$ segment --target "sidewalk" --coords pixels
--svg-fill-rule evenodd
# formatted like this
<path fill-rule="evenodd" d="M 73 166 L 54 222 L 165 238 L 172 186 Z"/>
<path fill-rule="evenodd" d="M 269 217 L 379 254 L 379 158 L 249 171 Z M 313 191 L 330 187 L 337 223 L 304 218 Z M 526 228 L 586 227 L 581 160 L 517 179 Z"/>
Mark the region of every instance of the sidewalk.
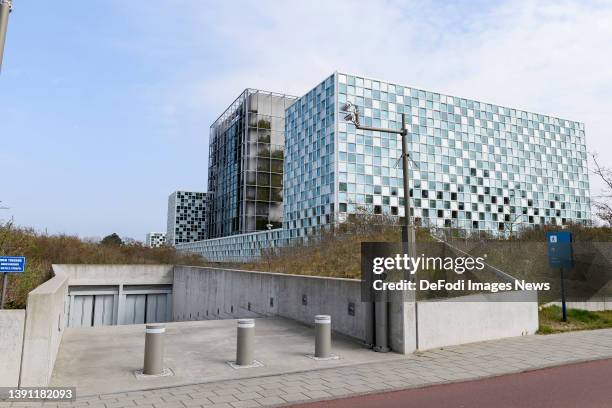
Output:
<path fill-rule="evenodd" d="M 526 336 L 464 345 L 427 351 L 389 361 L 279 375 L 233 380 L 160 389 L 80 398 L 72 404 L 47 403 L 43 406 L 63 406 L 112 408 L 131 407 L 139 408 L 186 407 L 232 408 L 270 406 L 370 393 L 475 379 L 582 361 L 612 358 L 612 329 L 541 336 Z M 34 404 L 15 404 L 11 406 L 38 406 Z"/>

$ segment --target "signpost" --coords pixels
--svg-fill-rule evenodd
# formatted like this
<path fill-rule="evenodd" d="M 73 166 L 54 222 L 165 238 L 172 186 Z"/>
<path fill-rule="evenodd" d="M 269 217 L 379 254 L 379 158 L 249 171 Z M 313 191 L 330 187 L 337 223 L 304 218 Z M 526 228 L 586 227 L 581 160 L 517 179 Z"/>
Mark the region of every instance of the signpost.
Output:
<path fill-rule="evenodd" d="M 567 321 L 566 302 L 564 279 L 564 268 L 571 268 L 573 264 L 572 237 L 571 232 L 565 231 L 547 232 L 548 253 L 549 263 L 551 267 L 560 269 L 561 287 L 561 297 L 563 322 Z"/>
<path fill-rule="evenodd" d="M 0 271 L 3 275 L 3 287 L 0 300 L 0 309 L 4 309 L 4 304 L 6 299 L 6 295 L 8 283 L 8 273 L 24 273 L 26 265 L 26 258 L 22 256 L 0 256 Z"/>

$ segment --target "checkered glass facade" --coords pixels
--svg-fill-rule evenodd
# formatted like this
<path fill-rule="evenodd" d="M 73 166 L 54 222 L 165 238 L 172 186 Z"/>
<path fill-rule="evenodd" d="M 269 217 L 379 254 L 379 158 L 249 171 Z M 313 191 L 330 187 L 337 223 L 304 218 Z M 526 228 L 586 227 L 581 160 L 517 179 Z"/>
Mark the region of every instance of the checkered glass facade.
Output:
<path fill-rule="evenodd" d="M 287 109 L 285 119 L 284 204 L 284 215 L 283 226 L 288 238 L 294 238 L 311 232 L 322 225 L 326 225 L 334 222 L 336 191 L 336 109 L 335 76 L 332 75 L 294 103 Z"/>
<path fill-rule="evenodd" d="M 362 125 L 398 129 L 401 125 L 401 113 L 405 114 L 409 134 L 411 210 L 415 223 L 428 226 L 486 231 L 501 235 L 528 225 L 548 224 L 561 225 L 570 222 L 589 223 L 591 219 L 584 124 L 577 122 L 492 104 L 430 92 L 397 84 L 337 72 L 301 98 L 286 111 L 285 212 L 284 227 L 292 237 L 309 235 L 320 226 L 345 219 L 347 215 L 361 210 L 400 217 L 404 216 L 401 160 L 401 135 L 360 130 L 342 120 L 337 108 L 349 101 L 358 107 Z"/>
<path fill-rule="evenodd" d="M 180 191 L 176 191 L 169 195 L 168 202 L 167 225 L 166 241 L 169 245 L 174 246 L 178 244 L 199 241 L 205 239 L 205 214 L 206 198 L 207 194 L 203 192 Z"/>

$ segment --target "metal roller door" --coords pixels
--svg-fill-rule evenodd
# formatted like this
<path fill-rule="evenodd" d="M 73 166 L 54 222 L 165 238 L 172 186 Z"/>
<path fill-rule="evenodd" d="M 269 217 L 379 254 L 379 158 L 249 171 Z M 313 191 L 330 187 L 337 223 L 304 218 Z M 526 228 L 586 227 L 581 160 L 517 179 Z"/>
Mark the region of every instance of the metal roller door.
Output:
<path fill-rule="evenodd" d="M 114 295 L 110 294 L 102 294 L 98 295 L 75 295 L 71 296 L 71 302 L 69 312 L 69 327 L 90 327 L 108 325 L 112 325 L 114 321 Z"/>
<path fill-rule="evenodd" d="M 147 294 L 146 323 L 163 322 L 169 321 L 169 316 L 167 315 L 168 309 L 168 300 L 169 296 L 166 294 Z"/>
<path fill-rule="evenodd" d="M 137 324 L 161 322 L 167 322 L 169 319 L 168 312 L 169 306 L 169 294 L 162 293 L 156 294 L 127 294 L 125 298 L 124 313 L 123 324 Z"/>

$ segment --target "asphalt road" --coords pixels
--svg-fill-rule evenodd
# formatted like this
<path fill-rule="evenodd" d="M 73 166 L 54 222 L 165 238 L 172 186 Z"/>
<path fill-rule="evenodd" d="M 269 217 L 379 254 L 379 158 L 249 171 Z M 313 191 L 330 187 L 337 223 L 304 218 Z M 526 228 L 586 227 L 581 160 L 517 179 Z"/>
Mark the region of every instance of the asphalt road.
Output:
<path fill-rule="evenodd" d="M 612 408 L 612 359 L 560 366 L 517 374 L 506 375 L 487 379 L 376 394 L 296 405 L 292 407 L 315 408 L 359 408 L 363 407 L 394 408 L 532 408 Z"/>

